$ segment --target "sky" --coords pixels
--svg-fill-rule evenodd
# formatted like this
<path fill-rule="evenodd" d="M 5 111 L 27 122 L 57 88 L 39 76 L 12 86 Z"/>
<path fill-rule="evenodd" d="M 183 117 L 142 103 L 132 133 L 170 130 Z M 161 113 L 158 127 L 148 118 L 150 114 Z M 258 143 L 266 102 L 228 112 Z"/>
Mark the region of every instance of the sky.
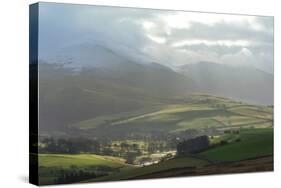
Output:
<path fill-rule="evenodd" d="M 143 62 L 156 62 L 172 68 L 178 67 L 182 65 L 204 61 L 233 65 L 234 66 L 251 66 L 273 74 L 273 46 L 274 42 L 273 33 L 273 17 L 222 14 L 178 11 L 128 8 L 64 4 L 48 3 L 40 3 L 39 10 L 39 58 L 44 59 L 48 59 L 57 55 L 64 49 L 73 46 L 85 43 L 102 45 L 107 48 L 136 61 Z"/>

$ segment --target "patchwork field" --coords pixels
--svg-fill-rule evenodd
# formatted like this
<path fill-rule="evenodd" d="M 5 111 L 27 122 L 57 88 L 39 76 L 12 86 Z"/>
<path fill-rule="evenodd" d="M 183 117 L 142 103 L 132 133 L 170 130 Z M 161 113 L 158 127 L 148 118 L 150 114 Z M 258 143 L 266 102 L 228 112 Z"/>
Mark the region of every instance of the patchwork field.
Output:
<path fill-rule="evenodd" d="M 222 129 L 227 128 L 240 127 L 247 128 L 251 127 L 260 128 L 273 127 L 273 111 L 272 107 L 251 105 L 231 99 L 209 95 L 204 95 L 192 95 L 186 98 L 178 99 L 183 103 L 172 105 L 159 105 L 147 109 L 143 109 L 129 113 L 116 114 L 112 116 L 104 116 L 91 119 L 71 125 L 79 129 L 88 131 L 97 132 L 105 126 L 112 131 L 116 131 L 126 129 L 126 132 L 134 131 L 138 130 L 140 135 L 151 131 L 170 133 L 174 133 L 190 129 L 197 129 L 220 128 Z"/>
<path fill-rule="evenodd" d="M 209 95 L 196 94 L 185 97 L 178 97 L 175 104 L 161 104 L 148 108 L 144 108 L 134 111 L 119 114 L 99 116 L 69 125 L 70 129 L 74 128 L 75 134 L 93 138 L 96 142 L 102 139 L 101 145 L 95 145 L 95 153 L 91 150 L 84 152 L 76 151 L 80 154 L 57 154 L 51 153 L 39 155 L 40 184 L 44 184 L 121 180 L 155 177 L 165 177 L 184 174 L 193 175 L 215 173 L 217 165 L 221 172 L 246 172 L 255 169 L 271 169 L 273 164 L 269 162 L 273 155 L 273 107 L 253 105 L 231 99 Z M 192 137 L 197 135 L 207 135 L 210 146 L 202 151 L 184 156 L 177 156 L 177 144 Z M 243 166 L 239 169 L 232 165 L 237 162 Z M 224 168 L 220 164 L 229 164 L 229 169 Z M 246 160 L 251 160 L 251 166 L 247 166 Z M 267 161 L 260 164 L 252 161 Z M 41 144 L 44 150 L 45 144 Z M 84 145 L 88 143 L 84 140 Z"/>

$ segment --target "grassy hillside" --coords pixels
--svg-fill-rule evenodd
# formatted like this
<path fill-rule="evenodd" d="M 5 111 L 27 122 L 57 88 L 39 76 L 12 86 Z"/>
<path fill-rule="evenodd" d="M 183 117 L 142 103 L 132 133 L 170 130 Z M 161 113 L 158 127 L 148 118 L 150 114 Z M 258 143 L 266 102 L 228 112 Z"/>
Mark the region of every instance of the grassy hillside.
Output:
<path fill-rule="evenodd" d="M 208 164 L 207 160 L 198 159 L 190 157 L 181 157 L 183 158 L 178 158 L 158 163 L 153 165 L 142 167 L 132 169 L 128 169 L 124 170 L 119 173 L 108 176 L 95 179 L 93 179 L 85 181 L 85 182 L 98 181 L 103 181 L 112 180 L 110 181 L 119 180 L 124 180 L 129 179 L 140 176 L 163 171 L 170 169 L 183 168 L 189 168 L 203 166 Z"/>
<path fill-rule="evenodd" d="M 145 108 L 131 112 L 102 116 L 90 119 L 71 125 L 70 126 L 75 127 L 81 130 L 86 130 L 85 134 L 89 133 L 98 136 L 105 136 L 104 133 L 105 133 L 113 138 L 117 135 L 123 138 L 130 134 L 146 135 L 146 136 L 159 133 L 171 134 L 191 129 L 196 129 L 200 130 L 204 129 L 215 128 L 221 130 L 232 128 L 247 128 L 254 127 L 258 128 L 267 127 L 272 127 L 273 123 L 272 107 L 251 105 L 231 99 L 209 95 L 197 94 L 184 97 L 178 97 L 177 100 L 181 101 L 181 104 L 165 105 L 158 105 L 151 108 Z"/>
<path fill-rule="evenodd" d="M 214 139 L 225 140 L 231 143 L 225 145 L 213 148 L 201 153 L 200 155 L 205 157 L 211 160 L 218 161 L 232 161 L 243 160 L 256 157 L 262 156 L 273 155 L 273 129 L 269 128 L 262 128 L 258 129 L 251 129 L 241 130 L 239 135 L 229 135 L 229 134 L 222 136 L 222 138 L 219 137 Z M 239 141 L 236 140 L 239 139 Z"/>
<path fill-rule="evenodd" d="M 164 66 L 153 64 L 141 64 L 133 62 L 121 61 L 121 65 L 112 66 L 114 63 L 104 67 L 84 67 L 78 71 L 69 67 L 59 64 L 52 64 L 45 62 L 40 62 L 39 66 L 40 80 L 39 78 L 40 92 L 40 130 L 54 133 L 58 130 L 64 132 L 67 125 L 72 124 L 95 117 L 138 110 L 145 107 L 150 107 L 161 104 L 167 104 L 174 101 L 172 97 L 193 91 L 195 87 L 192 80 Z"/>
<path fill-rule="evenodd" d="M 199 63 L 183 65 L 180 69 L 181 73 L 186 75 L 194 81 L 198 87 L 198 91 L 204 92 L 216 95 L 220 95 L 238 98 L 241 100 L 246 100 L 260 104 L 273 104 L 273 75 L 269 73 L 261 71 L 261 70 L 245 66 L 244 67 L 234 66 L 229 66 L 225 64 L 214 63 L 210 62 L 199 62 Z"/>

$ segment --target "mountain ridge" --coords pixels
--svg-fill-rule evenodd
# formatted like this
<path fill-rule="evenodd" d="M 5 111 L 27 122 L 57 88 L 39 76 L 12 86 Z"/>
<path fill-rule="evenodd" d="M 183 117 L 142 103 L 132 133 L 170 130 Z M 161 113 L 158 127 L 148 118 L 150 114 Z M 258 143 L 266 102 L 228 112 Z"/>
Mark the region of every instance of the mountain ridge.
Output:
<path fill-rule="evenodd" d="M 181 66 L 178 72 L 184 75 L 188 76 L 195 81 L 201 92 L 207 92 L 211 93 L 235 98 L 255 103 L 267 105 L 273 105 L 273 75 L 269 73 L 263 71 L 252 67 L 239 67 L 222 64 L 211 62 L 200 62 L 195 64 L 188 64 Z"/>

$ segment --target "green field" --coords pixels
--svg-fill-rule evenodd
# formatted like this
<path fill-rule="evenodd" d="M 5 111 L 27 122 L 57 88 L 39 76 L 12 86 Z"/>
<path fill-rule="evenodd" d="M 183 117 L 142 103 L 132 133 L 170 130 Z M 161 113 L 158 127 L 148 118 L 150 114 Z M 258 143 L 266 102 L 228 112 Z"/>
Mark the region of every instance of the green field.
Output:
<path fill-rule="evenodd" d="M 137 130 L 139 134 L 155 131 L 159 131 L 169 133 L 174 133 L 190 129 L 205 129 L 215 127 L 215 128 L 248 127 L 254 127 L 259 128 L 272 127 L 273 115 L 273 111 L 272 107 L 251 105 L 226 98 L 209 95 L 198 94 L 196 95 L 192 95 L 180 99 L 185 102 L 179 104 L 167 105 L 160 105 L 148 108 L 143 108 L 138 111 L 124 113 L 104 116 L 97 117 L 74 124 L 75 127 L 82 130 L 98 130 L 105 125 L 111 130 L 115 130 L 124 129 L 129 132 L 133 132 Z"/>
<path fill-rule="evenodd" d="M 69 168 L 73 165 L 75 165 L 80 168 L 87 167 L 85 166 L 97 165 L 115 167 L 113 168 L 123 167 L 125 164 L 124 159 L 108 156 L 102 156 L 91 154 L 79 154 L 75 155 L 57 154 L 40 154 L 39 157 L 39 166 L 50 167 L 55 167 L 59 166 L 63 168 Z"/>
<path fill-rule="evenodd" d="M 226 140 L 231 143 L 221 146 L 219 146 L 201 153 L 201 155 L 211 160 L 220 161 L 234 161 L 247 159 L 262 156 L 273 155 L 273 129 L 268 128 L 266 129 L 249 129 L 240 131 L 240 135 L 227 135 L 221 138 L 215 138 L 221 140 Z M 237 139 L 241 140 L 238 142 L 234 141 Z"/>
<path fill-rule="evenodd" d="M 132 166 L 125 163 L 123 159 L 115 157 L 107 156 L 102 156 L 91 154 L 79 154 L 75 155 L 55 154 L 39 154 L 39 164 L 40 184 L 51 184 L 55 181 L 58 176 L 60 170 L 71 170 L 76 171 L 81 170 L 89 172 L 98 172 L 101 167 L 106 168 L 109 172 L 129 168 L 133 168 Z"/>

